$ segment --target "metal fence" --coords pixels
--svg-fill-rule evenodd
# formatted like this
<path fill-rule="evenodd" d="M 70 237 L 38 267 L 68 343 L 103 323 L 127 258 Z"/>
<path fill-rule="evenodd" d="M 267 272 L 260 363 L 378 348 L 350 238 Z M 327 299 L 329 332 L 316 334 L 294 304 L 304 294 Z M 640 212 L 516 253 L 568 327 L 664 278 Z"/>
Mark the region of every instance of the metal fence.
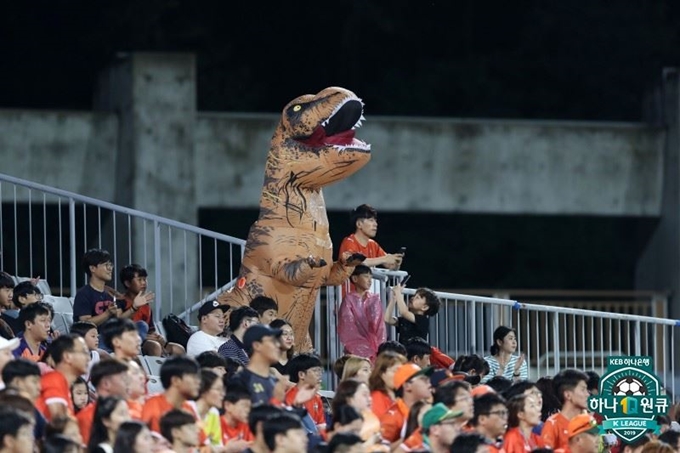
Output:
<path fill-rule="evenodd" d="M 146 268 L 149 274 L 149 290 L 155 292 L 154 308 L 156 322 L 166 314 L 186 310 L 204 297 L 206 293 L 220 287 L 224 282 L 233 280 L 238 273 L 245 241 L 240 239 L 58 189 L 0 174 L 0 269 L 18 276 L 40 277 L 48 282 L 54 295 L 73 296 L 77 288 L 88 282 L 80 263 L 84 252 L 91 248 L 103 248 L 111 253 L 115 269 L 120 270 L 125 264 L 136 263 Z M 122 291 L 122 285 L 115 274 L 110 286 Z"/>

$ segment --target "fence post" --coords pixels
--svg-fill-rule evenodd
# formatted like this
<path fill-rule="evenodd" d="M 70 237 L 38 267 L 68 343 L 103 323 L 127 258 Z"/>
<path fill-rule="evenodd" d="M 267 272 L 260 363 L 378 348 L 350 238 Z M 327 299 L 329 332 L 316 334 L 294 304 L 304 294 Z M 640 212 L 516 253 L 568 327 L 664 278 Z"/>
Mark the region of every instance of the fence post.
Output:
<path fill-rule="evenodd" d="M 160 225 L 158 221 L 154 219 L 154 227 L 153 231 L 154 237 L 154 254 L 155 294 L 155 312 L 158 320 L 163 320 L 162 305 L 162 284 L 163 282 L 162 277 L 161 260 Z"/>
<path fill-rule="evenodd" d="M 75 201 L 73 198 L 69 198 L 69 255 L 70 277 L 70 291 L 71 297 L 75 297 L 77 284 L 76 283 L 77 270 L 76 259 L 76 240 Z"/>
<path fill-rule="evenodd" d="M 635 329 L 634 337 L 635 349 L 635 355 L 640 357 L 641 353 L 641 325 L 639 320 L 634 323 Z M 649 339 L 645 339 L 646 342 Z"/>
<path fill-rule="evenodd" d="M 556 375 L 559 371 L 561 366 L 560 361 L 560 352 L 559 317 L 559 313 L 555 313 L 553 319 L 554 351 L 554 370 L 553 375 Z"/>

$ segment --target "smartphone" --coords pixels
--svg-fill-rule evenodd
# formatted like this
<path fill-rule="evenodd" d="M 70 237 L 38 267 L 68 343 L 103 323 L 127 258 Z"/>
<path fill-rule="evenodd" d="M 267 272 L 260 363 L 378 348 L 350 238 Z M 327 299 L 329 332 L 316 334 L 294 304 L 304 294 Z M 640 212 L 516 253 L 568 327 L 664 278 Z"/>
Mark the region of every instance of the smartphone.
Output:
<path fill-rule="evenodd" d="M 401 247 L 399 253 L 403 255 L 406 253 L 407 248 L 405 247 Z"/>
<path fill-rule="evenodd" d="M 401 280 L 399 284 L 402 286 L 406 286 L 405 285 L 408 281 L 410 279 L 411 275 L 407 275 Z"/>

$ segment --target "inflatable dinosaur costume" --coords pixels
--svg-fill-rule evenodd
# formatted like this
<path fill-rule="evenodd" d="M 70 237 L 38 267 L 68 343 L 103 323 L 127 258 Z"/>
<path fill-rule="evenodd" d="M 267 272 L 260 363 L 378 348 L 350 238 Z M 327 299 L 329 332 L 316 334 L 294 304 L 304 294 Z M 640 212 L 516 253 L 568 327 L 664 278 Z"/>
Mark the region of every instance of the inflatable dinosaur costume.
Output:
<path fill-rule="evenodd" d="M 296 338 L 296 349 L 303 352 L 312 349 L 308 331 L 319 288 L 324 285 L 339 285 L 347 279 L 355 265 L 363 261 L 363 256 L 344 256 L 332 265 L 332 245 L 322 188 L 351 175 L 364 166 L 370 159 L 370 145 L 355 138 L 355 129 L 361 126 L 363 118 L 363 103 L 353 92 L 339 87 L 329 87 L 315 95 L 303 95 L 290 102 L 283 110 L 281 120 L 273 136 L 266 163 L 259 218 L 250 228 L 237 285 L 219 300 L 232 306 L 247 305 L 255 296 L 264 295 L 278 301 L 279 316 L 291 322 Z"/>

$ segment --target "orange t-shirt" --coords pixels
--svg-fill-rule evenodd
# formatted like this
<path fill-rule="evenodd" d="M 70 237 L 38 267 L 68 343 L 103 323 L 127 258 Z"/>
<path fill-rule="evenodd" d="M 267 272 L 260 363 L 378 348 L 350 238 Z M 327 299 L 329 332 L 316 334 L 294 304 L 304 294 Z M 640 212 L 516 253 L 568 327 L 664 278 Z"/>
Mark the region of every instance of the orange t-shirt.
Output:
<path fill-rule="evenodd" d="M 389 395 L 383 391 L 377 390 L 371 391 L 371 409 L 375 415 L 379 418 L 383 416 L 389 409 L 393 405 L 395 401 L 391 399 Z"/>
<path fill-rule="evenodd" d="M 93 401 L 89 403 L 82 409 L 76 415 L 76 417 L 84 445 L 88 445 L 89 440 L 96 407 L 96 402 Z"/>
<path fill-rule="evenodd" d="M 535 449 L 539 448 L 543 448 L 545 444 L 542 438 L 536 434 L 532 432 L 527 440 L 518 427 L 508 429 L 504 437 L 503 443 L 503 447 L 506 453 L 521 453 L 530 452 Z"/>
<path fill-rule="evenodd" d="M 553 449 L 557 453 L 568 451 L 568 428 L 569 420 L 560 413 L 552 414 L 545 422 L 541 432 L 541 437 L 545 444 L 545 446 Z"/>
<path fill-rule="evenodd" d="M 231 427 L 223 415 L 220 419 L 222 434 L 222 443 L 226 446 L 229 441 L 236 440 L 241 440 L 250 441 L 254 440 L 254 436 L 250 430 L 248 424 L 243 422 L 237 422 L 236 427 Z"/>
<path fill-rule="evenodd" d="M 398 398 L 394 404 L 390 408 L 380 419 L 381 425 L 381 434 L 384 439 L 390 442 L 395 442 L 401 438 L 403 429 L 409 413 L 409 409 L 401 398 Z"/>
<path fill-rule="evenodd" d="M 386 252 L 382 249 L 378 243 L 370 238 L 365 246 L 360 243 L 356 238 L 355 234 L 351 234 L 343 239 L 339 247 L 338 257 L 341 257 L 344 252 L 349 251 L 353 253 L 360 253 L 369 258 L 375 258 L 385 256 Z"/>
<path fill-rule="evenodd" d="M 154 431 L 160 434 L 160 418 L 168 412 L 175 409 L 162 393 L 151 397 L 146 401 L 143 407 L 141 417 L 141 421 L 145 422 L 153 432 Z M 181 409 L 193 415 L 198 420 L 196 412 L 188 401 L 182 403 Z"/>
<path fill-rule="evenodd" d="M 420 451 L 425 450 L 423 439 L 422 431 L 419 426 L 400 446 L 401 449 L 408 452 L 413 451 Z"/>
<path fill-rule="evenodd" d="M 143 403 L 133 400 L 127 400 L 127 402 L 131 419 L 141 421 L 142 419 Z"/>
<path fill-rule="evenodd" d="M 155 332 L 155 327 L 152 318 L 152 314 L 150 304 L 146 304 L 133 313 L 130 319 L 134 321 L 144 321 L 149 327 L 149 332 Z M 125 306 L 125 310 L 129 310 L 132 306 L 133 300 L 127 296 L 124 300 L 126 304 Z"/>
<path fill-rule="evenodd" d="M 326 424 L 326 419 L 322 400 L 318 393 L 317 393 L 308 401 L 304 405 L 304 406 L 311 418 L 317 426 Z M 298 391 L 298 386 L 293 386 L 286 394 L 285 403 L 292 406 Z"/>
<path fill-rule="evenodd" d="M 41 412 L 48 422 L 51 421 L 51 414 L 48 408 L 49 404 L 62 404 L 66 406 L 68 414 L 73 415 L 75 412 L 71 397 L 69 384 L 65 376 L 59 372 L 55 370 L 42 375 L 41 380 L 41 392 L 40 396 L 35 403 L 36 408 Z"/>

